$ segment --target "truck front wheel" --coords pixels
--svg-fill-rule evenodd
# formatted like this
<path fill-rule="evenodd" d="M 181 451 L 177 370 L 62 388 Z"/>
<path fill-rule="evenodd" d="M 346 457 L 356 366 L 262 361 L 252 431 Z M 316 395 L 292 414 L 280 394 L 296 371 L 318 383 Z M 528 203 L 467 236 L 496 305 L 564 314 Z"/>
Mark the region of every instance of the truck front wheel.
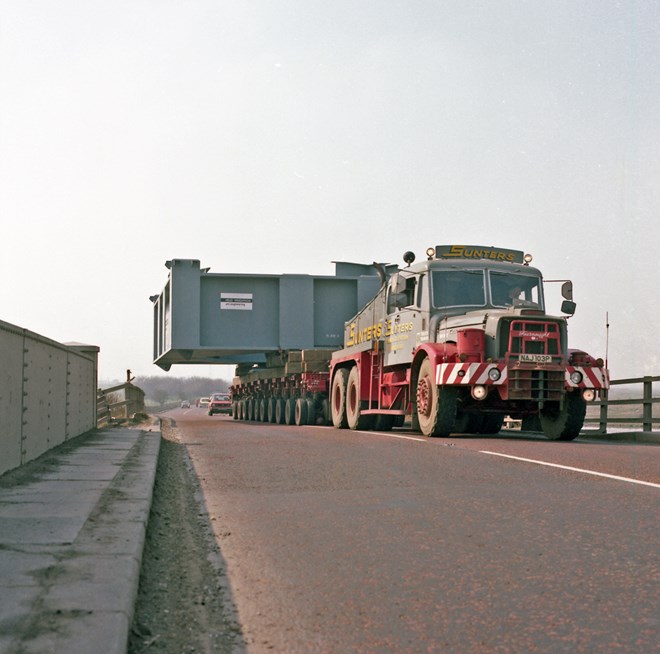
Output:
<path fill-rule="evenodd" d="M 330 403 L 331 401 L 331 410 L 332 422 L 335 428 L 341 429 L 345 429 L 348 425 L 346 413 L 346 391 L 348 376 L 348 370 L 341 368 L 335 372 L 332 382 Z"/>
<path fill-rule="evenodd" d="M 453 431 L 457 413 L 457 393 L 455 388 L 447 386 L 440 387 L 435 383 L 434 366 L 427 357 L 422 363 L 420 368 L 416 391 L 416 411 L 420 430 L 424 435 L 444 437 L 449 435 Z"/>
<path fill-rule="evenodd" d="M 544 435 L 551 440 L 573 440 L 580 434 L 586 413 L 586 403 L 577 391 L 566 394 L 561 408 L 559 402 L 546 403 L 539 415 L 541 425 Z"/>

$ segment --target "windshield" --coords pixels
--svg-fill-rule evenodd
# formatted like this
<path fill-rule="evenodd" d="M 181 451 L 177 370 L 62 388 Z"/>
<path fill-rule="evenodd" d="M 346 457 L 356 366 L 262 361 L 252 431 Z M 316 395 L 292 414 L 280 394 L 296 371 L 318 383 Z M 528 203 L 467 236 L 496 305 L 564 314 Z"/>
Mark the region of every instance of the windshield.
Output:
<path fill-rule="evenodd" d="M 476 306 L 480 307 L 485 305 L 484 270 L 437 270 L 432 272 L 432 282 L 433 304 L 434 308 L 442 308 L 462 306 Z"/>
<path fill-rule="evenodd" d="M 493 306 L 526 306 L 541 307 L 541 282 L 539 277 L 535 276 L 501 272 L 489 271 L 490 289 L 492 302 Z"/>

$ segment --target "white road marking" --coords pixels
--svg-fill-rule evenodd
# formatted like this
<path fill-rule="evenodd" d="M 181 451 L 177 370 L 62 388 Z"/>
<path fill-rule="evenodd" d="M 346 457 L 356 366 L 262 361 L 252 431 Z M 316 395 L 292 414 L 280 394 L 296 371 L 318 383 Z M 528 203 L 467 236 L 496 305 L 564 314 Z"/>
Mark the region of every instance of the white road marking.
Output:
<path fill-rule="evenodd" d="M 384 432 L 374 431 L 368 431 L 356 430 L 357 433 L 362 433 L 370 435 L 376 435 L 385 436 L 391 438 L 396 438 L 421 442 L 429 442 L 429 439 L 402 435 Z"/>
<path fill-rule="evenodd" d="M 660 484 L 625 477 L 584 469 L 541 461 L 489 451 L 479 451 L 482 453 L 501 457 L 525 462 L 577 472 L 611 479 L 641 485 L 648 486 L 656 488 L 660 488 Z"/>

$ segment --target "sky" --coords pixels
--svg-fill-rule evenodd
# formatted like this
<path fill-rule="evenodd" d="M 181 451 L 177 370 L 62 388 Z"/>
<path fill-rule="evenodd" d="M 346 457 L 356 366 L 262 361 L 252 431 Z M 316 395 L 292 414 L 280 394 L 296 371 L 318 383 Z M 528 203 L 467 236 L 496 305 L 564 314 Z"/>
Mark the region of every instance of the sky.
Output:
<path fill-rule="evenodd" d="M 333 261 L 401 263 L 406 249 L 422 258 L 426 247 L 450 243 L 491 245 L 528 251 L 547 279 L 573 279 L 577 312 L 569 321 L 569 345 L 608 358 L 612 379 L 660 374 L 659 302 L 660 188 L 660 4 L 655 0 L 198 0 L 2 0 L 0 16 L 0 319 L 62 342 L 98 344 L 100 379 L 123 379 L 128 368 L 136 375 L 212 376 L 230 380 L 233 370 L 225 366 L 173 366 L 168 374 L 152 363 L 152 305 L 148 297 L 161 291 L 167 280 L 167 259 L 196 259 L 214 272 L 334 274 Z"/>

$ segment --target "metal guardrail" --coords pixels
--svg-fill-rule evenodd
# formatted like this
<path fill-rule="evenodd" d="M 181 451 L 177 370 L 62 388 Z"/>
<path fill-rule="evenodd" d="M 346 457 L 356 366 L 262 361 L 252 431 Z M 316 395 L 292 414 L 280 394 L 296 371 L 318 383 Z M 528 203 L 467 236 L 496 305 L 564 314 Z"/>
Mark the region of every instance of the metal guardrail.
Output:
<path fill-rule="evenodd" d="M 144 391 L 129 382 L 101 390 L 100 388 L 97 397 L 97 427 L 112 420 L 130 419 L 137 414 L 145 413 Z"/>
<path fill-rule="evenodd" d="M 660 416 L 656 417 L 653 410 L 654 404 L 660 404 L 660 397 L 653 397 L 653 384 L 660 382 L 660 376 L 646 376 L 642 377 L 616 380 L 610 380 L 610 387 L 642 384 L 642 396 L 633 398 L 609 399 L 610 391 L 604 391 L 602 399 L 593 403 L 592 406 L 599 407 L 599 417 L 587 416 L 585 423 L 598 423 L 599 427 L 598 432 L 603 434 L 607 433 L 607 427 L 615 425 L 624 426 L 641 424 L 643 432 L 652 432 L 654 425 L 660 424 Z M 637 407 L 637 411 L 632 415 L 625 411 L 618 411 L 616 407 Z"/>
<path fill-rule="evenodd" d="M 108 402 L 105 394 L 102 389 L 97 389 L 97 406 L 96 410 L 97 422 L 97 427 L 102 427 L 110 422 L 112 418 Z"/>

